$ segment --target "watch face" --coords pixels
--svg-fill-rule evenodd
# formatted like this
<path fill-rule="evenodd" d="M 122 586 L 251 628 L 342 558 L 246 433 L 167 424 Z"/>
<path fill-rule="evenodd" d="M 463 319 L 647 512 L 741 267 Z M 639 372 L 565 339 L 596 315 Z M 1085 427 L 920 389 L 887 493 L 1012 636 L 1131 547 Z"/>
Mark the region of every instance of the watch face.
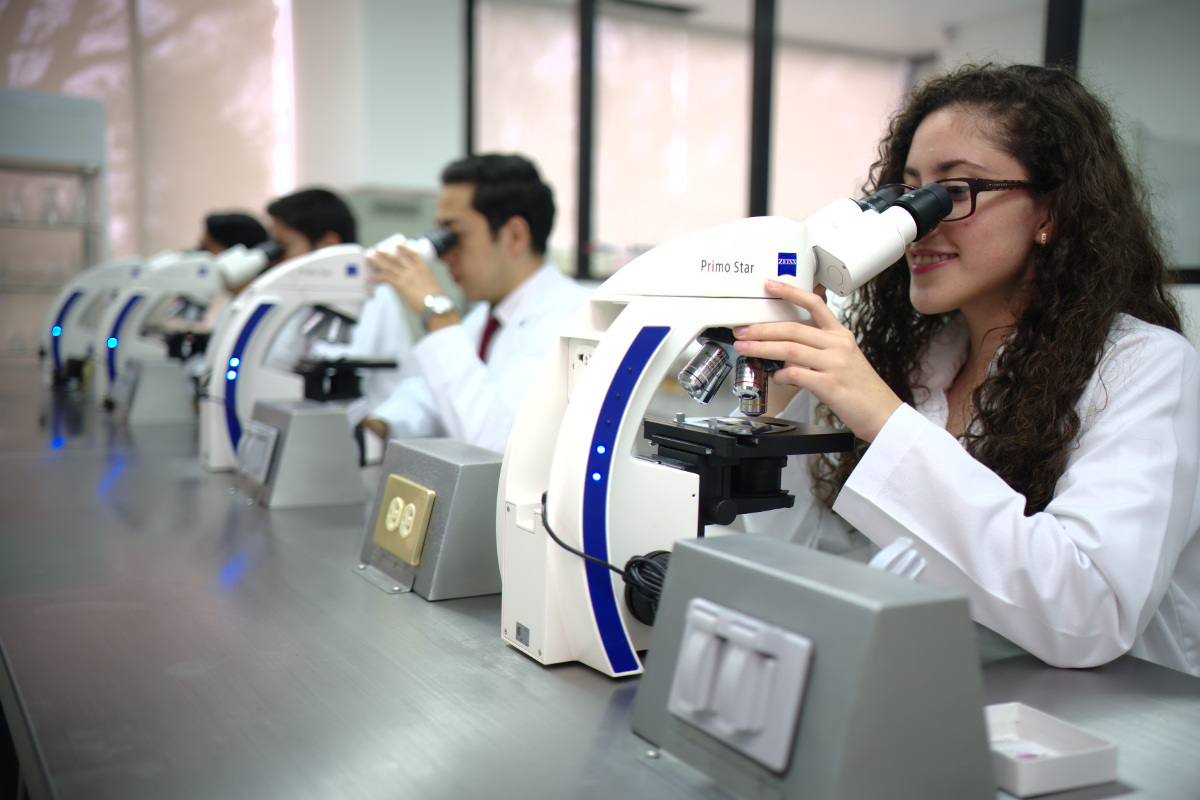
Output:
<path fill-rule="evenodd" d="M 456 307 L 452 299 L 445 295 L 428 295 L 424 301 L 424 308 L 422 312 L 422 323 L 425 328 L 428 329 L 430 319 L 434 316 L 437 316 L 455 311 Z"/>
<path fill-rule="evenodd" d="M 425 307 L 434 315 L 438 315 L 448 313 L 454 309 L 454 303 L 450 297 L 443 295 L 430 295 L 425 300 Z"/>

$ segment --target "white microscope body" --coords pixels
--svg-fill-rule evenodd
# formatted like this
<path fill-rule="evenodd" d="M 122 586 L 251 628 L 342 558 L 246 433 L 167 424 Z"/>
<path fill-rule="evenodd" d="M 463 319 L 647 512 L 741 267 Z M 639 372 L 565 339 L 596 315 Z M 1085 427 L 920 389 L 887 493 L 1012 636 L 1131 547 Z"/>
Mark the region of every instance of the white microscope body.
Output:
<path fill-rule="evenodd" d="M 202 465 L 210 471 L 231 471 L 237 466 L 237 450 L 245 424 L 251 419 L 256 400 L 301 400 L 304 396 L 304 378 L 272 357 L 273 345 L 295 315 L 315 305 L 329 308 L 354 320 L 374 291 L 392 291 L 389 286 L 369 283 L 366 258 L 370 251 L 357 244 L 333 245 L 289 260 L 262 274 L 232 300 L 224 320 L 211 337 L 205 354 L 204 389 L 200 403 L 200 450 Z M 428 260 L 443 252 L 453 240 L 443 232 L 413 239 L 398 234 L 378 243 L 372 250 L 406 246 Z"/>
<path fill-rule="evenodd" d="M 543 664 L 580 661 L 612 677 L 642 673 L 638 651 L 646 649 L 652 628 L 636 620 L 626 607 L 624 583 L 615 572 L 563 548 L 547 535 L 546 523 L 566 545 L 619 568 L 632 556 L 671 548 L 676 540 L 696 537 L 699 518 L 698 475 L 638 456 L 636 447 L 647 407 L 677 358 L 707 329 L 760 322 L 808 319 L 799 308 L 765 293 L 764 280 L 774 277 L 810 290 L 818 282 L 844 296 L 902 257 L 906 244 L 931 229 L 950 209 L 947 204 L 931 225 L 918 222 L 908 207 L 888 206 L 898 191 L 875 207 L 843 197 L 802 223 L 778 217 L 748 218 L 680 237 L 642 255 L 603 283 L 564 328 L 542 365 L 518 413 L 503 460 L 497 516 L 498 546 L 502 580 L 502 635 L 507 642 Z"/>
<path fill-rule="evenodd" d="M 122 288 L 135 279 L 145 268 L 145 259 L 140 256 L 131 256 L 100 263 L 85 269 L 61 289 L 49 307 L 42 328 L 40 349 L 43 356 L 43 372 L 47 385 L 57 385 L 67 378 L 75 364 L 81 365 L 89 360 L 96 346 L 97 327 L 104 311 Z"/>
<path fill-rule="evenodd" d="M 93 368 L 98 401 L 110 400 L 115 383 L 131 357 L 146 361 L 163 361 L 169 358 L 165 335 L 171 322 L 168 317 L 168 305 L 181 298 L 201 306 L 211 301 L 221 287 L 221 276 L 213 266 L 211 254 L 203 251 L 161 253 L 148 260 L 143 271 L 119 290 L 118 294 L 106 308 L 96 331 L 92 356 L 95 361 Z"/>
<path fill-rule="evenodd" d="M 298 400 L 303 398 L 303 377 L 297 373 L 269 367 L 264 363 L 277 336 L 294 314 L 317 303 L 354 317 L 370 293 L 364 249 L 356 244 L 330 246 L 289 260 L 262 274 L 230 302 L 228 313 L 207 344 L 205 368 L 206 387 L 200 401 L 200 450 L 203 467 L 211 471 L 229 471 L 236 467 L 237 446 L 257 400 Z"/>

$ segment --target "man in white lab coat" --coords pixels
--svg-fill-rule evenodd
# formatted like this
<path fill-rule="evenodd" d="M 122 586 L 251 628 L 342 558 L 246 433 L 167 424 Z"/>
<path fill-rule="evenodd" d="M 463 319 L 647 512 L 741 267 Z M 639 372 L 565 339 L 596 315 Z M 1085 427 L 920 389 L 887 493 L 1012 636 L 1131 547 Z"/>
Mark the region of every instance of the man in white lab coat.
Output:
<path fill-rule="evenodd" d="M 373 407 L 387 398 L 412 371 L 406 367 L 412 340 L 408 318 L 395 292 L 381 285 L 364 304 L 348 342 L 333 343 L 307 340 L 301 329 L 308 310 L 300 311 L 296 318 L 287 323 L 270 349 L 265 363 L 273 368 L 285 371 L 293 370 L 301 356 L 331 360 L 396 361 L 397 368 L 370 369 L 362 378 L 361 389 L 369 407 Z M 357 224 L 352 211 L 342 197 L 327 189 L 312 186 L 276 199 L 267 206 L 272 237 L 284 250 L 284 261 L 333 245 L 357 243 Z"/>
<path fill-rule="evenodd" d="M 409 308 L 421 318 L 427 333 L 412 349 L 411 357 L 419 376 L 404 380 L 396 391 L 370 414 L 364 424 L 383 439 L 447 436 L 502 452 L 519 406 L 539 366 L 560 329 L 587 296 L 587 291 L 546 259 L 547 242 L 555 213 L 553 194 L 533 163 L 519 155 L 485 154 L 453 162 L 443 170 L 437 209 L 437 223 L 457 236 L 455 244 L 442 256 L 453 279 L 476 305 L 465 316 L 443 292 L 424 260 L 404 247 L 374 253 L 369 259 L 381 279 L 392 285 Z"/>

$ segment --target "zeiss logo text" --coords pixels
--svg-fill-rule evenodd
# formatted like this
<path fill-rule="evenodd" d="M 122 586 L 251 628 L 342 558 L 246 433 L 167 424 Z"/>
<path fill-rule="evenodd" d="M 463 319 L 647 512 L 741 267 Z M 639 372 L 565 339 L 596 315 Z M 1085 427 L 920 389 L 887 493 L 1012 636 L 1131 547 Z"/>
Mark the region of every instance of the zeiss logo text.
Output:
<path fill-rule="evenodd" d="M 778 254 L 778 275 L 783 276 L 788 275 L 793 276 L 797 276 L 797 253 L 784 253 L 782 252 Z"/>

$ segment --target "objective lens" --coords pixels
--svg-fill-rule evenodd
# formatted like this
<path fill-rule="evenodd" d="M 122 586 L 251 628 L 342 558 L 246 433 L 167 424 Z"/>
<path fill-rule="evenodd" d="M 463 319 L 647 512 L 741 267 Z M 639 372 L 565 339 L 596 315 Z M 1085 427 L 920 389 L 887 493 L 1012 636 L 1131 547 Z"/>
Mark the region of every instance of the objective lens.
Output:
<path fill-rule="evenodd" d="M 679 373 L 678 378 L 680 384 L 691 397 L 701 403 L 709 403 L 731 369 L 728 356 L 722 346 L 708 341 Z"/>
<path fill-rule="evenodd" d="M 767 370 L 763 359 L 741 356 L 737 362 L 733 392 L 740 400 L 740 411 L 748 416 L 760 416 L 765 413 L 767 402 Z"/>

